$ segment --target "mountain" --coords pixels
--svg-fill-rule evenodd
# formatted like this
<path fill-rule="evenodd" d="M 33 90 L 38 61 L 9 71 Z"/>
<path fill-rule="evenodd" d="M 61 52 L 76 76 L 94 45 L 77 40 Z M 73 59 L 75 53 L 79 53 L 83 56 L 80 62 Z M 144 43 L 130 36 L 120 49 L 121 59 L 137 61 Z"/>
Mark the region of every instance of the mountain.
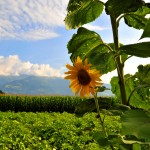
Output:
<path fill-rule="evenodd" d="M 39 94 L 52 95 L 74 95 L 69 87 L 69 81 L 67 80 L 62 79 L 64 78 L 53 77 L 35 76 L 22 75 L 20 76 L 0 76 L 0 90 L 1 90 L 6 93 L 13 94 L 31 94 L 35 95 Z M 112 95 L 111 91 L 109 90 L 108 90 L 100 94 L 103 95 L 108 96 Z M 108 84 L 104 84 L 107 88 L 111 88 L 112 87 Z"/>

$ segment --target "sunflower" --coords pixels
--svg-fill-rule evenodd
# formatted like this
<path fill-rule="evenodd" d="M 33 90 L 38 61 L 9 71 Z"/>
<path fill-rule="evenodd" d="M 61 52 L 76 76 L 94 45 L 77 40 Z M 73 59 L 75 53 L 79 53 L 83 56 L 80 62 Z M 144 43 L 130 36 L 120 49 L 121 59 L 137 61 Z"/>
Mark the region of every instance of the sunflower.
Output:
<path fill-rule="evenodd" d="M 70 81 L 70 86 L 69 86 L 75 94 L 76 95 L 80 94 L 81 97 L 88 96 L 90 96 L 90 94 L 95 94 L 95 87 L 102 85 L 100 77 L 102 75 L 95 69 L 91 69 L 91 67 L 92 65 L 88 63 L 87 58 L 83 63 L 79 56 L 76 60 L 73 64 L 73 66 L 72 66 L 68 64 L 66 66 L 69 70 L 69 71 L 64 73 L 68 76 L 66 76 L 65 79 L 69 79 Z"/>

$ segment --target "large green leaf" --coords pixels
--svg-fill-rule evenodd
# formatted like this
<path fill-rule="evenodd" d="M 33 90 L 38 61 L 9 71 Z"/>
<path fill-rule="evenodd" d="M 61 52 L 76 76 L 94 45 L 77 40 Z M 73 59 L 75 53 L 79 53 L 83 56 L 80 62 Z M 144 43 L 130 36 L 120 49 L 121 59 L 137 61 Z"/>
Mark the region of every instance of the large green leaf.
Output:
<path fill-rule="evenodd" d="M 149 19 L 144 29 L 144 31 L 140 39 L 148 37 L 150 37 L 150 19 Z"/>
<path fill-rule="evenodd" d="M 140 57 L 150 57 L 150 42 L 141 42 L 143 43 L 138 43 L 134 44 L 126 45 L 120 47 L 120 50 L 125 53 L 129 55 L 132 55 Z"/>
<path fill-rule="evenodd" d="M 135 84 L 134 83 L 134 78 L 131 77 L 133 76 L 128 74 L 126 75 L 125 76 L 125 85 L 127 97 L 129 97 L 129 96 L 134 89 Z M 119 81 L 118 77 L 113 77 L 110 82 L 112 87 L 112 89 L 111 89 L 113 93 L 117 96 L 117 98 L 121 99 L 121 96 L 119 86 Z M 132 96 L 133 99 L 140 100 L 140 99 L 139 95 L 135 92 Z"/>
<path fill-rule="evenodd" d="M 69 53 L 71 53 L 71 60 L 74 61 L 74 59 L 78 56 L 79 56 L 83 59 L 88 58 L 89 62 L 97 69 L 100 70 L 101 73 L 107 73 L 110 71 L 114 70 L 116 67 L 115 63 L 114 58 L 113 52 L 110 52 L 109 50 L 104 44 L 101 38 L 96 32 L 88 30 L 82 27 L 78 29 L 77 34 L 74 34 L 71 40 L 69 41 L 67 46 L 68 48 Z"/>
<path fill-rule="evenodd" d="M 121 117 L 122 126 L 121 133 L 123 135 L 132 135 L 140 139 L 150 139 L 150 116 L 145 112 L 141 110 L 128 110 L 130 111 L 126 111 Z"/>
<path fill-rule="evenodd" d="M 150 106 L 147 99 L 148 99 L 149 92 L 148 94 L 149 89 L 145 89 L 143 84 L 143 87 L 140 81 L 139 83 L 138 77 L 134 76 L 128 74 L 126 75 L 125 76 L 125 86 L 127 98 L 127 99 L 131 98 L 130 99 L 129 104 L 134 107 L 137 108 L 141 108 L 147 110 L 149 110 L 150 108 Z M 119 88 L 119 84 L 118 84 L 119 82 L 118 77 L 114 77 L 112 78 L 110 84 L 111 82 L 112 89 L 111 89 L 114 94 L 115 94 L 118 99 L 121 99 L 121 96 Z M 141 88 L 139 90 L 135 90 L 135 88 L 139 86 L 140 83 Z M 130 95 L 132 92 L 132 96 L 130 98 Z M 147 93 L 144 92 L 146 91 Z M 142 95 L 145 94 L 144 96 Z"/>
<path fill-rule="evenodd" d="M 139 8 L 136 12 L 129 13 L 125 15 L 124 19 L 126 24 L 131 27 L 138 29 L 144 29 L 148 21 L 148 20 L 149 19 L 144 17 L 148 14 L 150 14 L 150 8 L 149 8 L 145 6 L 141 7 L 143 8 Z"/>
<path fill-rule="evenodd" d="M 108 0 L 105 5 L 106 7 L 106 12 L 107 14 L 112 16 L 116 18 L 122 14 L 130 12 L 134 12 L 137 11 L 138 8 L 142 7 L 145 3 L 141 0 Z"/>
<path fill-rule="evenodd" d="M 65 19 L 66 28 L 69 29 L 77 28 L 85 24 L 95 20 L 102 12 L 103 10 L 103 4 L 98 0 L 70 0 L 67 8 L 67 15 Z"/>

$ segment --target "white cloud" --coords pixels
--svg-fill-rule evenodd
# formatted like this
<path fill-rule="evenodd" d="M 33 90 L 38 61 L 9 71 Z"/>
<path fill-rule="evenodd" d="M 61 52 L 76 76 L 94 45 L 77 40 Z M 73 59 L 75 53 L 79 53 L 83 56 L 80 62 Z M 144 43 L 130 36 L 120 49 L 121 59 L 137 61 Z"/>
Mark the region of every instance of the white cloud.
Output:
<path fill-rule="evenodd" d="M 82 26 L 90 30 L 94 30 L 99 31 L 108 29 L 108 28 L 95 25 L 90 24 L 86 24 Z"/>
<path fill-rule="evenodd" d="M 1 8 L 0 15 L 0 38 L 3 39 L 18 39 L 35 40 L 51 38 L 58 36 L 57 32 L 56 34 L 55 32 L 55 28 L 64 26 L 64 21 L 63 21 L 66 15 L 66 8 L 69 0 L 1 0 L 0 3 L 0 10 Z"/>
<path fill-rule="evenodd" d="M 63 74 L 61 73 L 63 69 L 55 69 L 49 66 L 51 65 L 47 64 L 33 64 L 28 61 L 27 62 L 23 62 L 19 59 L 18 55 L 11 55 L 7 57 L 1 56 L 0 57 L 0 75 L 8 76 L 9 75 L 16 75 L 18 76 L 22 74 L 33 75 L 40 76 L 57 77 L 63 77 Z"/>

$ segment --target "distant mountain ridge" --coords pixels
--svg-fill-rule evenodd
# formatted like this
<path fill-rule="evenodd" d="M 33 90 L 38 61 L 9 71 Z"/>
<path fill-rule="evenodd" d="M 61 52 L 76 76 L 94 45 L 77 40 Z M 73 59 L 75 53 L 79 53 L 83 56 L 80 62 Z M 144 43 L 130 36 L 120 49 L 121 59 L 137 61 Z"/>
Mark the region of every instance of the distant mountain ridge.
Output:
<path fill-rule="evenodd" d="M 0 76 L 0 90 L 1 90 L 6 93 L 13 94 L 23 94 L 42 95 L 74 95 L 69 87 L 69 81 L 62 78 L 54 77 L 36 76 L 24 75 L 20 75 L 22 76 Z M 110 90 L 108 90 L 104 92 L 103 91 L 102 95 L 109 96 L 113 95 L 112 94 Z M 111 88 L 110 84 L 104 84 L 107 88 Z"/>

